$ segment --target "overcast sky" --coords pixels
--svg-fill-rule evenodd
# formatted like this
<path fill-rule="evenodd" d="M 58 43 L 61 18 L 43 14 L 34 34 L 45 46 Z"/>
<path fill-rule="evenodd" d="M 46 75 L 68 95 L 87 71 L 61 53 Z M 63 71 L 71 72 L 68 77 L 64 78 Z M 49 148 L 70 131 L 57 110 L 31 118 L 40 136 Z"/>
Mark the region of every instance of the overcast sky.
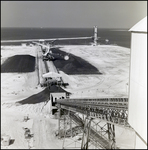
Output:
<path fill-rule="evenodd" d="M 125 28 L 129 29 L 130 28 L 147 15 L 147 1 L 1 1 L 1 27 L 57 27 L 75 27 L 90 28 L 96 25 L 100 28 Z"/>

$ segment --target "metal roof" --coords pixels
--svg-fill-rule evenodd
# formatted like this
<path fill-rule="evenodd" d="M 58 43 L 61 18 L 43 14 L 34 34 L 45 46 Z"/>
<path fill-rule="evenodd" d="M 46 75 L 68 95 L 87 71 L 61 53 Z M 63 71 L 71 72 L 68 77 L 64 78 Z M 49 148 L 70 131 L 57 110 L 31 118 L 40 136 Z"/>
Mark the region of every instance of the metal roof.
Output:
<path fill-rule="evenodd" d="M 137 32 L 147 32 L 147 16 L 144 18 L 132 27 L 129 31 L 134 32 L 132 31 Z"/>

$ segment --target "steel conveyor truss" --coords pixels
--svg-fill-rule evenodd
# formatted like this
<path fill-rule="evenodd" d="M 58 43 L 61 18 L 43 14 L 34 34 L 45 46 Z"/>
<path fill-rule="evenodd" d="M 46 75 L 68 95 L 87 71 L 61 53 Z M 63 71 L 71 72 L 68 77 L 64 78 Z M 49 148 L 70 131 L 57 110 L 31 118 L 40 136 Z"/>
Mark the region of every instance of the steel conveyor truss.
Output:
<path fill-rule="evenodd" d="M 81 149 L 88 149 L 92 143 L 96 148 L 105 149 L 116 149 L 115 132 L 115 125 L 117 125 L 130 128 L 127 122 L 128 108 L 128 99 L 126 98 L 101 98 L 99 99 L 60 99 L 56 101 L 57 105 L 56 105 L 60 111 L 62 110 L 66 112 L 71 119 L 76 123 L 78 127 L 72 128 L 71 126 L 69 130 L 64 130 L 68 133 L 73 133 L 72 130 L 73 128 L 76 132 L 76 128 L 80 131 L 76 133 L 82 133 Z M 83 119 L 81 116 L 81 118 L 75 115 L 77 113 L 83 115 Z M 105 123 L 102 128 L 100 124 L 101 121 L 104 121 Z M 59 114 L 59 122 L 60 122 L 60 118 L 61 118 Z M 59 127 L 62 125 L 59 123 Z"/>

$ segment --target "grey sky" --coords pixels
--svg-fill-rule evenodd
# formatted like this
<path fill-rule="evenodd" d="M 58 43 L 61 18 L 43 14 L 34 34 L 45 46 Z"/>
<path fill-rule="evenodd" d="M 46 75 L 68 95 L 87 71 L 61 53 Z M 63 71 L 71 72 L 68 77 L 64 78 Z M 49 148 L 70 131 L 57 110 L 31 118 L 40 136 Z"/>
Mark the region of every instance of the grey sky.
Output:
<path fill-rule="evenodd" d="M 147 1 L 1 1 L 1 27 L 67 27 L 92 27 L 96 25 L 100 28 L 130 28 L 139 21 L 144 18 L 147 14 Z"/>

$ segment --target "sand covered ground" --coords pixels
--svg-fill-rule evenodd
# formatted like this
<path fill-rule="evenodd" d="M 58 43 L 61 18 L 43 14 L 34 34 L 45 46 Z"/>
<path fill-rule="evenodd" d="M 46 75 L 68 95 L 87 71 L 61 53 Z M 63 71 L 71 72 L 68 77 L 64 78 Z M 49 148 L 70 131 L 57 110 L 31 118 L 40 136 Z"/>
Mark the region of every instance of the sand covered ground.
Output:
<path fill-rule="evenodd" d="M 68 76 L 61 72 L 65 78 L 65 80 L 68 80 L 70 84 L 71 83 L 67 90 L 75 94 L 71 95 L 74 97 L 127 97 L 128 86 L 129 74 L 129 68 L 130 50 L 127 48 L 116 46 L 102 45 L 100 45 L 95 47 L 91 46 L 67 46 L 59 49 L 66 52 L 71 53 L 82 58 L 87 61 L 98 69 L 102 74 L 80 75 L 74 75 Z"/>
<path fill-rule="evenodd" d="M 16 105 L 16 103 L 29 97 L 35 94 L 42 92 L 45 89 L 38 84 L 38 76 L 37 67 L 35 67 L 35 71 L 26 73 L 1 73 L 1 135 L 9 135 L 14 141 L 12 145 L 6 146 L 1 146 L 1 148 L 8 149 L 26 149 L 30 148 L 35 149 L 61 149 L 62 147 L 63 141 L 55 136 L 55 131 L 59 130 L 58 129 L 58 120 L 54 118 L 51 114 L 51 107 L 50 102 L 43 102 L 32 104 Z M 62 51 L 67 52 L 82 58 L 87 61 L 98 69 L 102 74 L 95 74 L 89 75 L 85 74 L 73 75 L 69 75 L 62 71 L 60 73 L 65 81 L 69 83 L 69 86 L 65 90 L 72 93 L 70 97 L 72 98 L 91 97 L 127 97 L 128 87 L 129 67 L 130 49 L 117 46 L 99 45 L 95 47 L 91 46 L 61 46 L 60 49 Z M 2 46 L 1 49 L 1 64 L 3 64 L 6 60 L 8 58 L 15 55 L 30 55 L 36 57 L 37 55 L 37 46 Z M 119 147 L 124 148 L 133 148 L 134 133 L 131 132 L 124 129 L 122 129 L 117 131 L 117 143 Z M 24 128 L 29 128 L 34 137 L 26 140 L 24 134 L 25 133 Z M 23 121 L 25 116 L 28 115 L 30 119 L 26 122 Z M 124 138 L 128 136 L 129 144 Z"/>

